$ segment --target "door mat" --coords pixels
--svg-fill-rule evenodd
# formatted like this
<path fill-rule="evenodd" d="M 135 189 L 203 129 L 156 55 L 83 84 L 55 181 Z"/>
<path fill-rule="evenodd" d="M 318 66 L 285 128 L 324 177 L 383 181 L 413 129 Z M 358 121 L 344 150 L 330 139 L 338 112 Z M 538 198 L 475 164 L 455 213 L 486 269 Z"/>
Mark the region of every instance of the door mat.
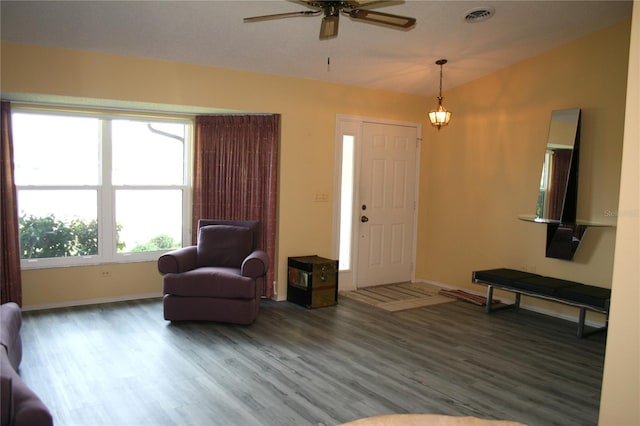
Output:
<path fill-rule="evenodd" d="M 389 312 L 396 312 L 439 304 L 452 302 L 455 300 L 438 294 L 439 287 L 423 283 L 398 283 L 365 288 L 354 291 L 345 292 L 341 292 L 340 295 L 349 299 L 379 308 Z"/>

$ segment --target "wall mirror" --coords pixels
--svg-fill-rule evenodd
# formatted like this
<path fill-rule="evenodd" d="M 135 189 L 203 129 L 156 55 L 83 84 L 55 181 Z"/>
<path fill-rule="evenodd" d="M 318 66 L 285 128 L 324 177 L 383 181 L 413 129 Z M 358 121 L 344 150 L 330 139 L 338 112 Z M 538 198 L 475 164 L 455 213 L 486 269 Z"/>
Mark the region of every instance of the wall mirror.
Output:
<path fill-rule="evenodd" d="M 518 217 L 523 220 L 547 224 L 546 257 L 568 260 L 572 260 L 588 226 L 609 226 L 594 223 L 576 220 L 577 212 L 578 177 L 581 113 L 580 108 L 552 111 L 548 137 L 540 182 L 540 187 L 536 207 L 535 216 L 525 215 Z"/>
<path fill-rule="evenodd" d="M 581 109 L 567 109 L 552 111 L 546 150 L 541 174 L 540 187 L 535 214 L 537 220 L 548 222 L 575 222 L 577 202 L 577 176 Z"/>

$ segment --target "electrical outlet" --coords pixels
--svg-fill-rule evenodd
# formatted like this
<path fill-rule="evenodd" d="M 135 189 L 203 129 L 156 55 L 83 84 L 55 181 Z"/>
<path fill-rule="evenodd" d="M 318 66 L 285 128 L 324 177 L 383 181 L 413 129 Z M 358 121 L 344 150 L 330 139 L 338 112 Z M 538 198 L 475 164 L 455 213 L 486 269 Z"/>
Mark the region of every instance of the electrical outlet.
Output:
<path fill-rule="evenodd" d="M 99 278 L 110 278 L 111 276 L 111 272 L 109 271 L 104 270 L 99 272 Z"/>

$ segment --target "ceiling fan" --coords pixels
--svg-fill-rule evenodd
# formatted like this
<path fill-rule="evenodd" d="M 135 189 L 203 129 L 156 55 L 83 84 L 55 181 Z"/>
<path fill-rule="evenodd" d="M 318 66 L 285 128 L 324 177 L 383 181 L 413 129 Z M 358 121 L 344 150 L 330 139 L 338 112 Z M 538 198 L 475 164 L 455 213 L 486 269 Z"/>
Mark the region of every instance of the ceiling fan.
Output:
<path fill-rule="evenodd" d="M 387 6 L 401 2 L 390 0 L 358 0 L 342 1 L 320 0 L 301 0 L 295 2 L 306 6 L 311 9 L 296 12 L 292 12 L 250 17 L 242 19 L 245 23 L 293 17 L 323 15 L 319 36 L 320 40 L 335 38 L 338 34 L 339 15 L 342 14 L 355 20 L 388 26 L 392 28 L 401 29 L 408 29 L 415 25 L 415 18 L 407 17 L 370 10 L 367 8 L 373 6 Z"/>

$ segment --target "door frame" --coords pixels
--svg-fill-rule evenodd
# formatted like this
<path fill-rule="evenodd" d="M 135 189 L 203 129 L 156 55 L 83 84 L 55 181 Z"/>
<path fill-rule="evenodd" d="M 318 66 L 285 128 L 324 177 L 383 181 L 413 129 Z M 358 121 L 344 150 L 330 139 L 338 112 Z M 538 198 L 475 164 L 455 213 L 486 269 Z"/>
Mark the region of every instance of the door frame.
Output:
<path fill-rule="evenodd" d="M 334 152 L 334 172 L 332 244 L 332 256 L 338 260 L 340 252 L 341 201 L 342 165 L 342 149 L 343 135 L 354 135 L 354 181 L 352 207 L 354 214 L 352 214 L 351 253 L 351 260 L 349 269 L 339 271 L 338 287 L 342 291 L 349 291 L 356 290 L 358 249 L 358 223 L 356 219 L 360 215 L 355 213 L 360 211 L 358 206 L 359 194 L 359 181 L 361 165 L 362 148 L 362 127 L 366 123 L 412 127 L 416 129 L 416 143 L 415 186 L 414 201 L 415 205 L 413 217 L 414 229 L 411 258 L 411 280 L 415 281 L 417 242 L 419 196 L 420 184 L 420 166 L 422 134 L 422 127 L 420 123 L 338 114 L 336 118 Z"/>

